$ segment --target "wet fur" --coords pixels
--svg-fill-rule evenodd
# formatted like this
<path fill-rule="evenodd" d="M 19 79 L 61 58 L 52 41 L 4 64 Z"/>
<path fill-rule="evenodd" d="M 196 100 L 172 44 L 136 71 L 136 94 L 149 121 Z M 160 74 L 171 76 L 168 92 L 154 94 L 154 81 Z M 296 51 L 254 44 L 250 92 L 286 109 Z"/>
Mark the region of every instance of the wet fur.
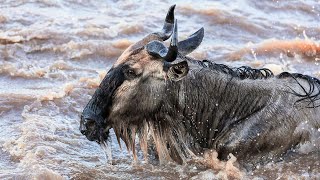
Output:
<path fill-rule="evenodd" d="M 151 56 L 145 49 L 146 44 L 153 40 L 163 41 L 157 34 L 153 33 L 131 46 L 120 56 L 98 88 L 83 112 L 82 125 L 85 119 L 93 119 L 96 123 L 89 126 L 89 130 L 83 131 L 90 140 L 95 140 L 99 143 L 109 138 L 109 129 L 113 127 L 119 143 L 121 138 L 136 159 L 135 144 L 136 135 L 138 136 L 141 148 L 147 158 L 148 139 L 153 139 L 161 164 L 172 160 L 182 163 L 191 157 L 202 153 L 207 149 L 216 149 L 220 159 L 227 159 L 230 152 L 234 154 L 242 164 L 252 164 L 266 162 L 276 159 L 298 144 L 309 140 L 309 129 L 295 131 L 303 123 L 307 123 L 312 128 L 320 129 L 320 80 L 306 75 L 285 72 L 275 77 L 269 69 L 256 69 L 245 66 L 233 68 L 206 60 L 198 61 L 180 54 L 174 62 L 164 62 L 163 59 Z M 176 64 L 181 62 L 187 62 L 188 66 L 187 73 L 174 80 L 170 74 L 183 71 L 167 71 L 172 64 Z M 126 73 L 128 69 L 134 71 L 134 77 Z M 200 33 L 197 42 L 201 42 L 204 33 Z M 191 51 L 198 46 L 190 43 Z M 183 43 L 188 46 L 188 39 Z"/>
<path fill-rule="evenodd" d="M 164 83 L 147 77 L 139 80 L 135 95 L 128 98 L 121 110 L 114 113 L 109 117 L 117 136 L 125 142 L 129 150 L 133 151 L 135 157 L 135 138 L 137 133 L 142 148 L 146 155 L 147 139 L 147 133 L 151 134 L 161 161 L 166 162 L 172 159 L 181 163 L 195 154 L 201 153 L 206 149 L 217 149 L 220 159 L 227 159 L 229 153 L 233 153 L 239 160 L 252 163 L 267 162 L 284 154 L 291 148 L 304 141 L 308 140 L 308 132 L 295 133 L 295 128 L 303 121 L 309 120 L 314 128 L 320 128 L 319 111 L 319 81 L 315 78 L 301 78 L 294 74 L 274 76 L 270 70 L 266 69 L 259 70 L 247 67 L 233 68 L 208 61 L 198 61 L 186 58 L 191 68 L 188 75 L 183 80 L 176 82 L 168 81 Z M 300 81 L 291 81 L 297 78 L 307 82 L 310 86 L 314 86 L 313 91 L 305 94 Z"/>

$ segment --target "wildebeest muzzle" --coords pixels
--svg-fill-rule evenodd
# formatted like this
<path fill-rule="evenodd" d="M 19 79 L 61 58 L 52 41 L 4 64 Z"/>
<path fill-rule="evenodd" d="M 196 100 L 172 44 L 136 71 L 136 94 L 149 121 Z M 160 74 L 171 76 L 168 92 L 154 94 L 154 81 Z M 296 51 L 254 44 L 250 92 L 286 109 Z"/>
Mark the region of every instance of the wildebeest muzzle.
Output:
<path fill-rule="evenodd" d="M 91 141 L 95 141 L 99 143 L 109 137 L 109 132 L 110 126 L 106 125 L 106 123 L 104 123 L 104 119 L 92 113 L 83 113 L 81 116 L 80 125 L 79 129 L 81 133 L 87 137 L 87 139 Z"/>

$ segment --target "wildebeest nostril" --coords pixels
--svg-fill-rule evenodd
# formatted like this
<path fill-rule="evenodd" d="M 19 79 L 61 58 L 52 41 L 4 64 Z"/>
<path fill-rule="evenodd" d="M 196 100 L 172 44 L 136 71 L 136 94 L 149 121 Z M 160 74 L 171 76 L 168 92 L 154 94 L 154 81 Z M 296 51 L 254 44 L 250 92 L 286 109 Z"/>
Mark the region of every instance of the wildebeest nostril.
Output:
<path fill-rule="evenodd" d="M 84 135 L 88 134 L 87 133 L 86 129 L 83 129 L 79 131 Z"/>
<path fill-rule="evenodd" d="M 81 118 L 80 127 L 79 128 L 80 132 L 84 135 L 86 135 L 87 130 L 86 123 L 85 119 L 83 118 Z"/>
<path fill-rule="evenodd" d="M 95 121 L 91 119 L 83 118 L 85 117 L 81 116 L 80 127 L 79 129 L 82 134 L 85 135 L 92 129 L 93 126 L 94 128 L 95 122 Z"/>

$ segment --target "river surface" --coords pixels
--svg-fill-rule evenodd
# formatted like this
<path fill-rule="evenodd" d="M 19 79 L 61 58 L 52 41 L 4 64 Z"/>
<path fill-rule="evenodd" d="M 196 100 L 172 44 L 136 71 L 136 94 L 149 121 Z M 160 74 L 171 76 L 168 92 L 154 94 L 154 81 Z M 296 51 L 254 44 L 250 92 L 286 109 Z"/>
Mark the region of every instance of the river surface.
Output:
<path fill-rule="evenodd" d="M 225 1 L 199 1 L 181 0 L 173 2 L 169 1 L 93 0 L 0 0 L 0 172 L 0 179 L 210 179 L 320 179 L 320 130 L 313 132 L 313 141 L 301 145 L 281 161 L 269 163 L 252 171 L 238 168 L 234 158 L 227 162 L 220 162 L 212 158 L 217 168 L 211 169 L 192 161 L 184 165 L 169 164 L 160 166 L 155 159 L 149 163 L 144 163 L 139 152 L 139 162 L 133 162 L 132 157 L 125 149 L 121 151 L 113 136 L 112 147 L 113 165 L 108 164 L 105 153 L 97 143 L 88 141 L 79 131 L 79 115 L 104 76 L 113 63 L 126 47 L 150 33 L 161 30 L 166 11 L 173 3 L 177 4 L 175 13 L 179 23 L 179 39 L 183 39 L 203 26 L 205 30 L 205 36 L 201 46 L 189 56 L 201 59 L 208 59 L 234 66 L 246 65 L 258 68 L 267 66 L 276 74 L 282 71 L 299 72 L 320 78 L 320 1 L 270 1 L 245 0 Z"/>

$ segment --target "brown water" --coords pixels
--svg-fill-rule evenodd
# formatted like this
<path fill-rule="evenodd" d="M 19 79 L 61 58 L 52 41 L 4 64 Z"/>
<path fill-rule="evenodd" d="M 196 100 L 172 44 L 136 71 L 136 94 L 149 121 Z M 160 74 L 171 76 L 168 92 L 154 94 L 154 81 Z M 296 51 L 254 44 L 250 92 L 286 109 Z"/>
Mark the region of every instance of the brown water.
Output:
<path fill-rule="evenodd" d="M 115 60 L 127 46 L 148 34 L 161 29 L 165 14 L 172 2 L 155 2 L 144 0 L 137 2 L 127 0 L 123 1 L 81 0 L 1 0 L 0 7 L 0 173 L 0 179 L 220 179 L 232 178 L 253 179 L 320 179 L 320 129 L 314 131 L 312 142 L 300 145 L 293 153 L 282 161 L 269 163 L 252 172 L 237 168 L 236 160 L 232 158 L 227 162 L 220 162 L 215 159 L 215 153 L 206 155 L 206 161 L 194 160 L 184 165 L 169 164 L 165 166 L 157 165 L 155 158 L 149 165 L 141 161 L 132 164 L 132 156 L 125 150 L 121 151 L 114 140 L 112 146 L 114 166 L 107 164 L 106 156 L 98 144 L 88 141 L 79 131 L 79 115 L 97 86 Z M 205 37 L 201 47 L 190 56 L 209 59 L 235 66 L 246 65 L 257 67 L 268 67 L 276 73 L 283 71 L 297 72 L 320 77 L 320 1 L 258 1 L 252 0 L 220 1 L 195 3 L 188 0 L 176 1 L 176 17 L 179 21 L 179 38 L 183 39 L 201 27 L 205 27 Z M 211 166 L 214 170 L 206 168 Z M 140 160 L 142 155 L 139 151 Z"/>

